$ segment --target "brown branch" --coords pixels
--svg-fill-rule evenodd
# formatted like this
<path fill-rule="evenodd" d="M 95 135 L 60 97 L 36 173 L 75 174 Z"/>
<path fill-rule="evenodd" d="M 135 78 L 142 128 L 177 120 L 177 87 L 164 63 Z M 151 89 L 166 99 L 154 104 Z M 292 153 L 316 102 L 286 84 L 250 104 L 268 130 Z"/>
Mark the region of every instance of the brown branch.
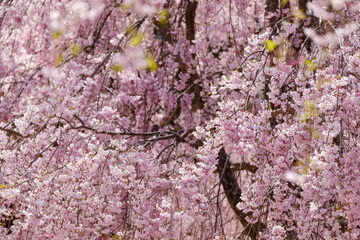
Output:
<path fill-rule="evenodd" d="M 193 1 L 187 0 L 186 10 L 185 14 L 186 26 L 186 39 L 190 41 L 190 44 L 193 44 L 192 40 L 195 40 L 195 35 L 196 31 L 195 26 L 196 10 L 198 3 L 197 1 Z M 190 77 L 187 83 L 188 86 L 192 85 L 194 86 L 189 89 L 189 93 L 194 95 L 191 105 L 192 107 L 192 111 L 195 111 L 199 109 L 203 109 L 204 105 L 204 102 L 201 96 L 202 87 L 200 83 L 196 83 L 196 80 L 199 79 L 199 75 L 195 72 L 196 73 L 190 73 Z M 192 58 L 195 59 L 195 54 L 192 54 Z"/>
<path fill-rule="evenodd" d="M 145 21 L 147 17 L 147 15 L 141 19 L 136 22 L 129 28 L 131 30 L 126 31 L 124 35 L 120 38 L 116 46 L 113 47 L 111 51 L 107 54 L 100 64 L 98 65 L 90 76 L 91 77 L 95 76 L 95 75 L 99 70 L 102 67 L 106 64 L 108 60 L 111 56 L 120 46 L 120 44 L 124 38 L 131 34 L 135 31 L 139 31 L 138 30 L 140 27 Z"/>
<path fill-rule="evenodd" d="M 305 14 L 307 10 L 307 3 L 310 1 L 308 0 L 299 0 L 299 9 L 303 11 Z"/>
<path fill-rule="evenodd" d="M 192 2 L 188 0 L 187 2 L 186 9 L 185 17 L 186 23 L 186 39 L 190 41 L 190 42 L 195 39 L 195 22 L 196 10 L 198 3 L 199 2 L 195 1 Z"/>
<path fill-rule="evenodd" d="M 95 129 L 84 125 L 80 126 L 72 126 L 71 124 L 71 129 L 76 129 L 74 130 L 80 129 L 84 129 L 89 130 L 97 134 L 105 134 L 113 136 L 150 136 L 157 135 L 165 133 L 166 134 L 170 134 L 175 136 L 177 135 L 175 132 L 167 131 L 146 132 L 119 132 L 103 131 L 99 131 Z"/>
<path fill-rule="evenodd" d="M 224 149 L 225 148 L 221 148 L 218 155 L 218 159 L 219 161 L 217 167 L 217 171 L 226 196 L 231 207 L 244 228 L 244 234 L 248 235 L 252 239 L 256 239 L 258 235 L 264 227 L 264 225 L 260 221 L 254 224 L 250 224 L 246 219 L 247 215 L 248 216 L 252 214 L 245 214 L 244 212 L 237 208 L 237 204 L 241 202 L 241 190 L 238 184 L 237 179 L 235 175 L 235 170 L 233 166 L 229 160 L 227 161 L 228 156 Z"/>
<path fill-rule="evenodd" d="M 233 168 L 238 171 L 240 170 L 244 170 L 248 171 L 252 173 L 255 173 L 256 172 L 258 168 L 257 167 L 245 162 L 241 162 L 243 163 L 239 163 L 233 164 Z"/>
<path fill-rule="evenodd" d="M 13 135 L 17 137 L 24 137 L 23 135 L 16 131 L 9 129 L 7 129 L 0 127 L 0 130 L 4 131 L 9 135 Z"/>
<path fill-rule="evenodd" d="M 95 133 L 96 134 L 104 134 L 112 136 L 136 136 L 151 137 L 156 136 L 156 138 L 146 139 L 146 141 L 153 141 L 164 140 L 173 138 L 177 140 L 176 141 L 180 142 L 184 142 L 186 137 L 192 132 L 196 129 L 184 129 L 176 132 L 174 131 L 170 131 L 166 130 L 162 131 L 144 132 L 133 132 L 126 130 L 123 132 L 116 132 L 100 130 L 100 131 L 94 128 L 84 125 L 84 123 L 81 118 L 80 118 L 76 115 L 73 116 L 83 124 L 79 126 L 74 126 L 71 122 L 66 119 L 62 117 L 58 117 L 63 120 L 68 124 L 69 124 L 71 129 L 77 130 L 82 129 L 91 131 Z"/>
<path fill-rule="evenodd" d="M 103 28 L 104 27 L 107 20 L 110 16 L 114 9 L 114 8 L 110 10 L 109 11 L 104 18 L 99 28 L 96 28 L 93 34 L 93 42 L 91 46 L 90 47 L 90 51 L 93 51 L 95 48 L 95 46 L 98 41 L 100 37 L 101 32 Z M 98 22 L 99 23 L 101 19 L 101 17 Z"/>

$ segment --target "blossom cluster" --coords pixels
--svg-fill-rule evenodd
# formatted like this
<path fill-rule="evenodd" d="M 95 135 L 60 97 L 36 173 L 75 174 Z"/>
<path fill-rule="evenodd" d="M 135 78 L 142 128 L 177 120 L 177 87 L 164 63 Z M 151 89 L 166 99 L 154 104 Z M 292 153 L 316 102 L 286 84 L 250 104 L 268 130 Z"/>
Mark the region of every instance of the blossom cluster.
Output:
<path fill-rule="evenodd" d="M 179 239 L 358 239 L 360 235 L 360 150 L 359 146 L 360 78 L 359 4 L 354 0 L 281 1 L 275 6 L 272 1 L 218 0 L 210 1 L 180 0 L 84 0 L 30 1 L 0 1 L 0 239 Z"/>

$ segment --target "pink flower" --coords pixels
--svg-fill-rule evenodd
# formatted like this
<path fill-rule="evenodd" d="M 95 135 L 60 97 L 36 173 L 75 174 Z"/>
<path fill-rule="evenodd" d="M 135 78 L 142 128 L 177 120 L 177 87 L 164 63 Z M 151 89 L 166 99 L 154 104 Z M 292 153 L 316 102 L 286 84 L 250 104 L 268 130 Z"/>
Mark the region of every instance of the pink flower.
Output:
<path fill-rule="evenodd" d="M 116 111 L 117 110 L 112 109 L 111 107 L 105 106 L 100 113 L 100 115 L 104 117 L 104 118 L 108 120 L 112 119 Z"/>

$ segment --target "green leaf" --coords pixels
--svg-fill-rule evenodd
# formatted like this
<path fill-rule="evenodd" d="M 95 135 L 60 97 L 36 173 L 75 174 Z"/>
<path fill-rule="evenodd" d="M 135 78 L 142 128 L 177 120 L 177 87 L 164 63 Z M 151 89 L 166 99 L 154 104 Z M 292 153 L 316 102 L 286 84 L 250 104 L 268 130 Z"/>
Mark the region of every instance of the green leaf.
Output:
<path fill-rule="evenodd" d="M 290 1 L 288 0 L 282 0 L 281 3 L 282 7 L 286 7 L 284 6 Z"/>
<path fill-rule="evenodd" d="M 164 9 L 160 11 L 158 15 L 158 22 L 160 25 L 161 26 L 165 25 L 170 15 L 169 11 L 166 9 Z"/>
<path fill-rule="evenodd" d="M 75 44 L 72 45 L 71 50 L 71 54 L 75 57 L 76 57 L 81 53 L 82 49 L 81 45 L 79 45 L 75 43 Z"/>
<path fill-rule="evenodd" d="M 314 63 L 309 59 L 305 59 L 304 62 L 305 66 L 306 65 L 308 69 L 312 71 L 316 69 L 317 67 L 315 63 Z"/>
<path fill-rule="evenodd" d="M 63 61 L 63 55 L 61 52 L 56 59 L 54 65 L 57 67 L 59 67 Z"/>
<path fill-rule="evenodd" d="M 144 36 L 144 33 L 137 33 L 131 40 L 131 44 L 135 47 L 139 45 L 141 42 Z"/>
<path fill-rule="evenodd" d="M 129 7 L 129 6 L 125 4 L 121 4 L 120 7 L 120 9 L 124 11 L 128 9 Z"/>
<path fill-rule="evenodd" d="M 116 64 L 112 66 L 111 69 L 115 72 L 121 72 L 123 70 L 123 66 L 118 64 Z"/>
<path fill-rule="evenodd" d="M 146 60 L 148 65 L 148 69 L 149 67 L 151 71 L 156 71 L 158 68 L 156 63 L 153 57 L 149 55 L 145 58 Z"/>
<path fill-rule="evenodd" d="M 51 34 L 54 40 L 59 40 L 62 34 L 62 32 L 58 30 L 56 30 L 51 33 Z"/>
<path fill-rule="evenodd" d="M 296 11 L 293 15 L 293 16 L 302 20 L 306 19 L 306 15 L 304 14 L 302 10 L 300 10 Z"/>
<path fill-rule="evenodd" d="M 312 111 L 316 109 L 315 104 L 315 100 L 306 100 L 305 99 L 304 104 L 307 110 Z"/>
<path fill-rule="evenodd" d="M 270 52 L 274 51 L 274 49 L 279 45 L 277 44 L 273 41 L 269 39 L 267 41 L 266 39 L 265 45 L 267 50 L 271 51 Z"/>

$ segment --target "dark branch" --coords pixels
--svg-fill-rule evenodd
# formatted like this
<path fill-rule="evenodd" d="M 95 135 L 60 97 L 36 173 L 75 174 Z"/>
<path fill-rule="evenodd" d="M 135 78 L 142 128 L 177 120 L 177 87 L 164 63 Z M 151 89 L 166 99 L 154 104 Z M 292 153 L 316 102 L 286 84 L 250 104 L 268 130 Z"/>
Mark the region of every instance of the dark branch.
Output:
<path fill-rule="evenodd" d="M 228 156 L 224 149 L 225 148 L 221 148 L 218 155 L 218 159 L 219 161 L 217 167 L 217 171 L 226 196 L 231 207 L 244 228 L 244 233 L 252 239 L 256 239 L 258 235 L 265 226 L 260 222 L 253 224 L 248 223 L 247 219 L 245 218 L 251 214 L 246 214 L 237 208 L 237 204 L 241 202 L 241 190 L 236 177 L 234 168 L 230 161 L 227 161 Z M 251 166 L 255 169 L 256 167 Z"/>
<path fill-rule="evenodd" d="M 195 38 L 195 22 L 196 10 L 198 3 L 199 2 L 195 1 L 192 2 L 188 0 L 187 2 L 185 18 L 186 20 L 186 39 L 190 41 L 194 40 Z"/>

